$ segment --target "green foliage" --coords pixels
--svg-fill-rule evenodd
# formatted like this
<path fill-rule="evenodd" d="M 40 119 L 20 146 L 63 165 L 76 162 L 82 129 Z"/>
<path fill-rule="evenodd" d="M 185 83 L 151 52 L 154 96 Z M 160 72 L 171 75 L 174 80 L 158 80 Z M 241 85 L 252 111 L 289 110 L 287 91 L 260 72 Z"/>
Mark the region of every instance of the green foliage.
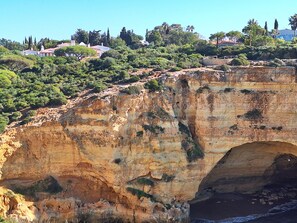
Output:
<path fill-rule="evenodd" d="M 170 182 L 174 180 L 175 176 L 173 175 L 169 175 L 165 173 L 163 174 L 162 175 L 162 180 L 166 182 Z"/>
<path fill-rule="evenodd" d="M 136 133 L 137 137 L 142 137 L 143 135 L 143 131 L 139 131 Z"/>
<path fill-rule="evenodd" d="M 1 39 L 0 40 L 0 55 L 1 53 L 1 46 L 2 46 L 9 50 L 22 50 L 24 49 L 22 44 L 18 42 L 9 40 L 4 38 L 3 38 Z"/>
<path fill-rule="evenodd" d="M 136 181 L 137 183 L 145 185 L 154 186 L 154 181 L 148 178 L 138 178 Z"/>
<path fill-rule="evenodd" d="M 190 162 L 194 161 L 200 158 L 203 158 L 204 155 L 202 149 L 199 144 L 192 139 L 192 136 L 190 131 L 188 127 L 181 122 L 179 122 L 179 130 L 184 136 L 184 138 L 181 143 L 182 149 L 186 152 L 187 156 L 187 160 Z"/>
<path fill-rule="evenodd" d="M 0 45 L 0 56 L 2 54 L 6 54 L 10 52 L 8 49 L 3 46 Z"/>
<path fill-rule="evenodd" d="M 130 187 L 128 187 L 125 189 L 133 195 L 137 196 L 139 200 L 141 197 L 145 197 L 148 198 L 153 199 L 153 196 L 149 194 L 144 192 L 144 191 Z"/>
<path fill-rule="evenodd" d="M 218 33 L 211 34 L 209 38 L 209 39 L 213 41 L 214 40 L 216 40 L 216 45 L 218 48 L 219 41 L 220 41 L 227 35 L 223 32 L 216 32 Z"/>
<path fill-rule="evenodd" d="M 261 36 L 265 36 L 265 29 L 264 29 L 260 26 L 256 20 L 252 19 L 250 20 L 249 20 L 247 25 L 244 27 L 242 31 L 245 35 L 245 43 L 250 46 L 254 46 L 257 45 L 257 38 L 258 40 Z"/>
<path fill-rule="evenodd" d="M 165 130 L 163 127 L 156 125 L 146 125 L 146 124 L 142 126 L 145 131 L 150 131 L 152 133 L 157 134 L 164 133 L 164 129 Z"/>
<path fill-rule="evenodd" d="M 0 115 L 0 133 L 2 133 L 5 129 L 5 128 L 9 121 L 8 117 Z"/>
<path fill-rule="evenodd" d="M 187 136 L 191 136 L 191 134 L 189 128 L 181 122 L 178 123 L 179 129 L 179 131 L 187 135 Z"/>
<path fill-rule="evenodd" d="M 246 56 L 244 54 L 240 54 L 239 56 L 238 54 L 238 58 L 236 58 L 231 61 L 231 65 L 238 66 L 245 66 L 249 65 L 249 61 L 248 61 Z"/>
<path fill-rule="evenodd" d="M 153 92 L 161 90 L 162 88 L 158 81 L 155 79 L 148 81 L 144 86 L 147 90 L 148 88 L 150 92 Z"/>
<path fill-rule="evenodd" d="M 16 72 L 23 70 L 23 69 L 32 67 L 34 65 L 34 61 L 30 60 L 25 57 L 19 55 L 9 54 L 5 54 L 1 56 L 0 57 L 0 65 L 2 65 L 6 67 L 10 70 Z"/>
<path fill-rule="evenodd" d="M 295 33 L 297 26 L 297 14 L 295 14 L 289 17 L 289 25 L 292 27 L 290 28 L 294 31 L 294 35 L 295 37 Z"/>
<path fill-rule="evenodd" d="M 146 35 L 146 39 L 147 41 L 155 46 L 170 46 L 168 45 L 174 44 L 180 46 L 187 44 L 192 44 L 198 41 L 199 39 L 199 34 L 194 32 L 194 27 L 192 26 L 188 26 L 186 30 L 186 31 L 178 24 L 174 24 L 170 25 L 164 22 L 161 26 L 156 26 L 153 30 L 149 31 L 147 31 Z"/>
<path fill-rule="evenodd" d="M 57 180 L 51 176 L 50 176 L 46 178 L 45 179 L 34 182 L 31 186 L 27 187 L 23 186 L 16 188 L 15 189 L 16 192 L 21 194 L 30 196 L 35 197 L 37 192 L 45 192 L 49 193 L 54 194 L 61 192 L 63 189 L 59 184 Z"/>
<path fill-rule="evenodd" d="M 276 67 L 285 66 L 285 63 L 281 60 L 277 58 L 273 59 L 275 60 L 270 61 L 269 66 Z"/>
<path fill-rule="evenodd" d="M 96 56 L 97 54 L 95 50 L 84 46 L 77 45 L 75 46 L 71 46 L 63 47 L 58 49 L 54 52 L 56 56 L 67 56 L 71 55 L 75 56 L 78 60 L 80 60 L 86 57 L 91 56 Z"/>
<path fill-rule="evenodd" d="M 248 112 L 244 114 L 244 118 L 251 120 L 257 120 L 263 118 L 262 113 L 259 109 L 252 109 L 254 110 L 248 111 Z"/>
<path fill-rule="evenodd" d="M 86 31 L 82 29 L 77 29 L 77 30 L 73 36 L 72 34 L 72 39 L 76 41 L 77 43 L 81 43 L 82 42 L 86 44 L 90 43 L 89 42 L 89 33 Z"/>
<path fill-rule="evenodd" d="M 136 95 L 140 94 L 140 91 L 137 86 L 130 86 L 126 88 L 121 90 L 121 91 L 119 92 L 124 93 L 131 95 Z"/>

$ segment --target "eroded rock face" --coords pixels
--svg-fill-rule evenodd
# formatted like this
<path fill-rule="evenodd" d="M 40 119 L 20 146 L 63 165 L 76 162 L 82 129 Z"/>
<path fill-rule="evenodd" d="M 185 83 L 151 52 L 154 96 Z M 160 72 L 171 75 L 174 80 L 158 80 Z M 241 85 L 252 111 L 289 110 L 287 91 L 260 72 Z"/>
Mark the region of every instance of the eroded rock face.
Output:
<path fill-rule="evenodd" d="M 233 68 L 231 72 L 227 72 L 209 70 L 187 71 L 163 77 L 164 91 L 152 93 L 144 90 L 138 95 L 119 94 L 102 97 L 93 97 L 68 110 L 57 118 L 37 125 L 30 125 L 9 130 L 2 136 L 1 153 L 1 185 L 13 189 L 21 186 L 27 188 L 50 176 L 54 178 L 62 189 L 56 192 L 40 191 L 34 195 L 36 207 L 50 201 L 52 209 L 39 208 L 43 221 L 54 216 L 56 220 L 78 219 L 80 214 L 95 218 L 111 216 L 137 222 L 158 220 L 169 221 L 186 221 L 189 209 L 186 202 L 194 198 L 201 182 L 223 156 L 232 148 L 246 143 L 258 141 L 278 141 L 296 144 L 296 83 L 295 69 L 290 67 L 276 68 L 253 67 L 249 68 Z M 59 211 L 59 203 L 71 202 L 71 214 L 66 211 Z M 90 205 L 105 201 L 108 207 L 109 213 L 104 211 L 103 205 Z M 88 212 L 81 211 L 83 207 L 87 207 Z"/>

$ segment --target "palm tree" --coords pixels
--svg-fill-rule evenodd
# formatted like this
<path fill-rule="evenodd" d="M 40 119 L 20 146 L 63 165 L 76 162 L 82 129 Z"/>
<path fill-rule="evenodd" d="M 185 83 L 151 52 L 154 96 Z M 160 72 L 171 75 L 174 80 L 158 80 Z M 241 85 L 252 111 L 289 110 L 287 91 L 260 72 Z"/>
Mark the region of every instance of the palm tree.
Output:
<path fill-rule="evenodd" d="M 218 32 L 214 34 L 211 34 L 209 38 L 211 40 L 216 40 L 216 45 L 218 49 L 218 47 L 219 41 L 223 39 L 225 37 L 225 33 L 223 32 Z"/>
<path fill-rule="evenodd" d="M 297 14 L 292 15 L 294 16 L 289 17 L 289 24 L 291 27 L 291 28 L 294 32 L 294 36 L 295 38 L 295 34 L 297 26 Z"/>
<path fill-rule="evenodd" d="M 168 34 L 169 32 L 169 24 L 165 22 L 163 22 L 161 26 L 163 30 L 163 33 Z"/>
<path fill-rule="evenodd" d="M 193 32 L 195 28 L 193 25 L 188 25 L 186 29 L 186 31 L 191 32 Z"/>
<path fill-rule="evenodd" d="M 258 25 L 258 23 L 255 19 L 251 19 L 247 22 L 249 23 L 243 28 L 242 32 L 246 34 L 249 40 L 249 44 L 251 47 L 252 43 L 252 42 L 255 36 L 259 35 L 263 35 L 265 32 L 265 31 L 262 27 Z"/>

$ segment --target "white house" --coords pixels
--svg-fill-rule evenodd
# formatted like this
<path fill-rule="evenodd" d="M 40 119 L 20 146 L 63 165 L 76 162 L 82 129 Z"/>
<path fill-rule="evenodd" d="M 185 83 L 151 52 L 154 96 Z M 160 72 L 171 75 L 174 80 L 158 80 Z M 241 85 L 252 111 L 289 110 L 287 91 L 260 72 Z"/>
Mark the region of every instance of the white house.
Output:
<path fill-rule="evenodd" d="M 23 50 L 21 53 L 21 54 L 26 56 L 29 55 L 38 55 L 38 51 L 36 51 L 32 49 L 28 50 Z"/>
<path fill-rule="evenodd" d="M 292 41 L 292 40 L 294 37 L 294 31 L 289 29 L 285 29 L 283 30 L 278 30 L 278 35 L 277 33 L 276 38 L 280 39 L 284 39 L 286 41 Z"/>

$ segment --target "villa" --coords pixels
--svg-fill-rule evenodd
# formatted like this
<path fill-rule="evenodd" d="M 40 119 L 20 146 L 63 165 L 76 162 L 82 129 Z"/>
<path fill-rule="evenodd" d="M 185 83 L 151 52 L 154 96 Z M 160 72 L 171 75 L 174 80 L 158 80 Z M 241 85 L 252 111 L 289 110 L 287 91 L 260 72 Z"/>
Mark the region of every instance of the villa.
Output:
<path fill-rule="evenodd" d="M 36 55 L 42 57 L 50 56 L 54 56 L 55 49 L 56 50 L 65 47 L 70 46 L 74 46 L 76 45 L 75 40 L 72 40 L 68 43 L 62 43 L 58 45 L 54 48 L 49 48 L 45 49 L 44 46 L 41 46 L 41 50 L 39 51 L 34 51 L 33 49 L 27 50 L 22 51 L 22 54 L 25 55 Z M 97 52 L 98 57 L 102 57 L 100 56 L 105 52 L 110 50 L 110 48 L 105 46 L 101 45 L 90 46 L 90 44 L 86 44 L 82 42 L 78 44 L 78 45 L 87 47 L 93 49 Z"/>
<path fill-rule="evenodd" d="M 277 33 L 276 38 L 280 39 L 284 39 L 286 41 L 292 41 L 295 36 L 294 33 L 294 31 L 289 29 L 285 29 L 283 30 L 278 30 L 278 35 Z"/>

